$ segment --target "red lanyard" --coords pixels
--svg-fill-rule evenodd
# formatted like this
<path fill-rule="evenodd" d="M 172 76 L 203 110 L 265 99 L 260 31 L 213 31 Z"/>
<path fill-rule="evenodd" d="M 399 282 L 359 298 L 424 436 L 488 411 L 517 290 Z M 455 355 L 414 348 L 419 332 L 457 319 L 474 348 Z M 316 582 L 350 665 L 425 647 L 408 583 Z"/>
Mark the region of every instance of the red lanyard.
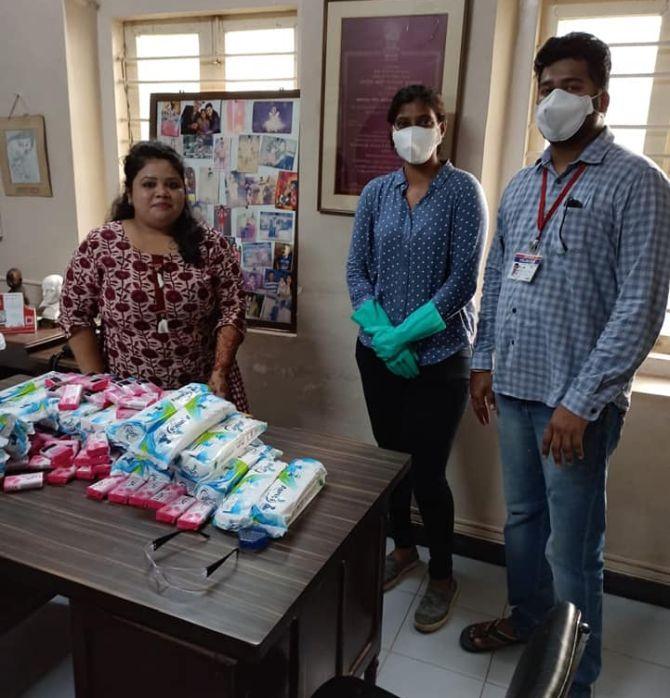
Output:
<path fill-rule="evenodd" d="M 570 190 L 582 174 L 586 168 L 586 163 L 581 163 L 577 168 L 574 174 L 564 187 L 546 215 L 545 216 L 546 196 L 548 173 L 546 167 L 543 171 L 542 178 L 541 196 L 539 202 L 537 219 L 538 235 L 534 243 L 538 244 L 541 238 L 544 229 Z"/>

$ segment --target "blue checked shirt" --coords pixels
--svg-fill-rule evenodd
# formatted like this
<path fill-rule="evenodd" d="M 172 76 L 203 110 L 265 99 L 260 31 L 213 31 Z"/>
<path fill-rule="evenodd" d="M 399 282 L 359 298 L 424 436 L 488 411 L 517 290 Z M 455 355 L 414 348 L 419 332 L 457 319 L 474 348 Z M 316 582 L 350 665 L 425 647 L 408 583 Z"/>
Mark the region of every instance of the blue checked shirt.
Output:
<path fill-rule="evenodd" d="M 665 175 L 651 162 L 615 144 L 611 132 L 606 128 L 562 175 L 557 177 L 548 148 L 536 165 L 522 170 L 509 183 L 501 201 L 496 232 L 487 262 L 478 331 L 472 365 L 473 369 L 494 370 L 494 391 L 513 397 L 541 402 L 553 407 L 559 404 L 593 422 L 610 401 L 627 410 L 633 375 L 657 339 L 664 318 L 670 277 L 670 185 Z M 537 235 L 537 215 L 543 169 L 548 170 L 547 212 L 581 161 L 587 167 L 544 229 L 538 252 L 544 259 L 530 284 L 508 279 L 515 252 L 529 252 L 529 244 Z"/>
<path fill-rule="evenodd" d="M 408 184 L 402 169 L 373 180 L 362 191 L 354 222 L 353 233 L 347 267 L 347 281 L 352 304 L 355 310 L 367 299 L 376 299 L 384 309 L 393 325 L 397 325 L 420 306 L 432 300 L 446 325 L 446 329 L 415 344 L 421 366 L 437 363 L 462 350 L 469 350 L 474 338 L 475 320 L 473 297 L 486 233 L 487 211 L 481 187 L 473 176 L 446 163 L 435 177 L 423 199 L 410 211 L 405 196 Z M 360 331 L 359 339 L 366 346 L 371 346 L 371 336 Z"/>

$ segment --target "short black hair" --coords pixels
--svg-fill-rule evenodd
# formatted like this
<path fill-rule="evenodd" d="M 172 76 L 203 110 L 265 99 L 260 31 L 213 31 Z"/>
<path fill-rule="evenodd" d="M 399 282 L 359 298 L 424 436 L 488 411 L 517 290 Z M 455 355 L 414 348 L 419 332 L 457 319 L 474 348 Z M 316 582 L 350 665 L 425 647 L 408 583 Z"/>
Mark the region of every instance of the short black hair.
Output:
<path fill-rule="evenodd" d="M 550 37 L 537 53 L 534 63 L 534 71 L 539 84 L 543 70 L 557 61 L 570 58 L 585 61 L 587 65 L 589 76 L 599 89 L 607 89 L 611 70 L 611 56 L 609 46 L 593 35 L 585 32 L 573 32 L 560 37 Z"/>
<path fill-rule="evenodd" d="M 420 84 L 413 84 L 400 89 L 393 97 L 387 113 L 387 123 L 393 125 L 402 106 L 415 101 L 420 101 L 434 111 L 439 124 L 446 121 L 446 110 L 441 96 L 433 89 Z"/>

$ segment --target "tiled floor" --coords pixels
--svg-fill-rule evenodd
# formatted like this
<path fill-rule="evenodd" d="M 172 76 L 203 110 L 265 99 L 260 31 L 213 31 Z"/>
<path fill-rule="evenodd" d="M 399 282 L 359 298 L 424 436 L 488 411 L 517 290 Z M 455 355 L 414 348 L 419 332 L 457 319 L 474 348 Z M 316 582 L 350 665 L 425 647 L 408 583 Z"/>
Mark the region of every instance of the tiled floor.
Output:
<path fill-rule="evenodd" d="M 426 582 L 426 550 L 421 550 L 423 564 L 399 585 L 385 596 L 381 663 L 378 684 L 402 698 L 503 698 L 521 651 L 517 647 L 491 655 L 468 655 L 458 647 L 458 635 L 465 624 L 498 616 L 505 610 L 505 574 L 502 568 L 464 558 L 455 558 L 455 571 L 461 589 L 452 618 L 442 629 L 431 635 L 420 634 L 413 628 L 413 613 Z M 607 595 L 605 605 L 603 672 L 596 688 L 596 698 L 658 698 L 670 695 L 670 610 Z M 69 623 L 66 602 L 57 600 L 35 614 L 21 626 L 0 639 L 0 673 L 3 683 L 0 692 L 3 698 L 72 698 L 74 694 L 69 637 Z"/>

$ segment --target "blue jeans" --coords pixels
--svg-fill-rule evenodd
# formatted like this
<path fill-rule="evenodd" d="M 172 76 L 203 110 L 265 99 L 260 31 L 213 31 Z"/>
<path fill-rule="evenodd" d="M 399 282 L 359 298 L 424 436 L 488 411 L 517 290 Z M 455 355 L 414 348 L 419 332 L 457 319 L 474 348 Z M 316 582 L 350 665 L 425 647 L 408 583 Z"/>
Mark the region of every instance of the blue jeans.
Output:
<path fill-rule="evenodd" d="M 505 537 L 509 603 L 513 608 L 511 619 L 518 634 L 526 637 L 557 601 L 570 601 L 580 609 L 592 632 L 576 673 L 571 696 L 587 696 L 601 669 L 603 556 L 605 533 L 606 499 L 605 490 L 608 459 L 618 444 L 624 414 L 613 404 L 607 405 L 598 419 L 588 425 L 584 437 L 584 459 L 557 467 L 552 457 L 544 458 L 541 453 L 542 436 L 554 409 L 542 403 L 521 400 L 497 394 L 498 426 L 507 514 Z"/>

